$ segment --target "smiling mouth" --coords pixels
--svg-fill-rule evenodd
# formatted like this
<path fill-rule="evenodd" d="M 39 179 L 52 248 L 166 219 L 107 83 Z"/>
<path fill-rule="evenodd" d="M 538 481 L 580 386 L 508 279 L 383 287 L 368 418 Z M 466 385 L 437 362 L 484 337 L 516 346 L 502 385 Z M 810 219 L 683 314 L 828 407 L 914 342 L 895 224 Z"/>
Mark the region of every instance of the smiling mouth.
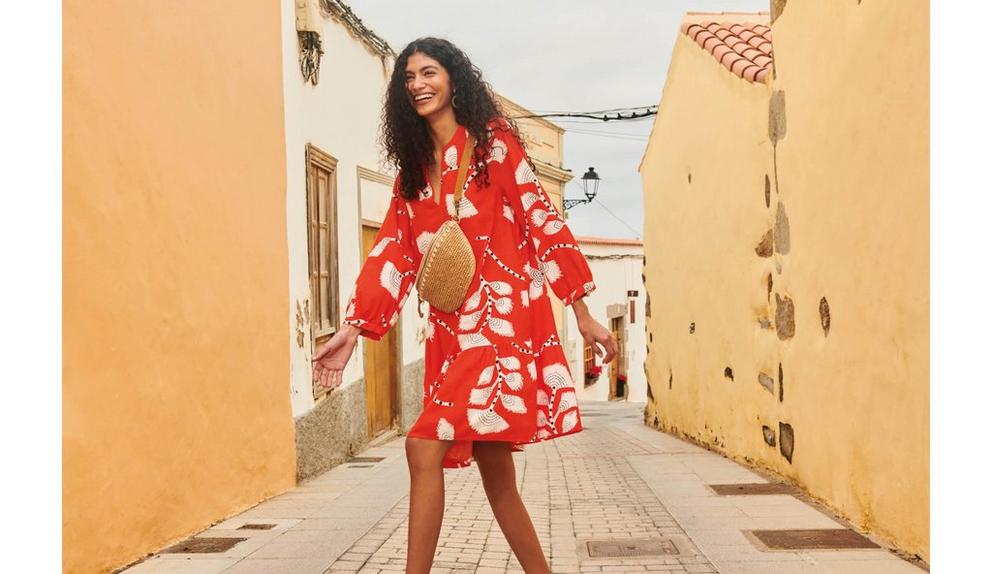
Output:
<path fill-rule="evenodd" d="M 424 94 L 414 98 L 414 103 L 418 105 L 424 103 L 428 102 L 433 100 L 435 94 Z"/>

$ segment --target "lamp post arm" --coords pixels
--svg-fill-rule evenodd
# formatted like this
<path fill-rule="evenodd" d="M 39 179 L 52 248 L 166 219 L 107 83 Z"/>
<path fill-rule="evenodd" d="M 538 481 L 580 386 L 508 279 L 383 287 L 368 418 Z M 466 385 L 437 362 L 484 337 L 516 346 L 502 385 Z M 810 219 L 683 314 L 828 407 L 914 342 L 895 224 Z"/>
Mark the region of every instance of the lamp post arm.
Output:
<path fill-rule="evenodd" d="M 581 204 L 588 203 L 592 200 L 586 199 L 563 199 L 563 209 L 567 210 L 575 206 Z"/>

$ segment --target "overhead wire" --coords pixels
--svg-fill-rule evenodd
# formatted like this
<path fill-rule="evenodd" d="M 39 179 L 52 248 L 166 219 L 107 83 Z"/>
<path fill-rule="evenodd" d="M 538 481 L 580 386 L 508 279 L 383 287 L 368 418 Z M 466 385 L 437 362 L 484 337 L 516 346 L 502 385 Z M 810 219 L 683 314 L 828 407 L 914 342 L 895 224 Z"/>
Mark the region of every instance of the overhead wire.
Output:
<path fill-rule="evenodd" d="M 599 114 L 631 110 L 648 109 L 656 107 L 658 105 L 649 105 L 645 106 L 631 106 L 584 112 L 582 113 L 595 114 Z M 565 110 L 530 110 L 535 113 L 571 113 Z"/>
<path fill-rule="evenodd" d="M 592 199 L 598 204 L 608 213 L 612 216 L 623 225 L 632 231 L 635 235 L 637 239 L 642 239 L 642 232 L 637 230 L 613 212 L 604 204 L 596 198 Z M 571 181 L 578 186 L 578 183 L 574 180 Z"/>
<path fill-rule="evenodd" d="M 588 119 L 579 119 L 565 118 L 563 119 L 554 119 L 554 123 L 559 124 L 568 124 L 592 126 L 595 125 L 602 125 L 603 121 L 599 119 L 592 120 Z M 631 123 L 643 121 L 645 119 L 651 118 L 654 116 L 643 116 L 645 117 L 630 118 L 625 120 L 625 123 Z"/>
<path fill-rule="evenodd" d="M 642 239 L 642 232 L 636 229 L 627 223 L 621 218 L 614 213 L 600 201 L 595 198 L 593 200 L 598 204 L 612 216 L 616 219 L 622 224 L 629 229 L 634 233 L 637 239 Z"/>
<path fill-rule="evenodd" d="M 635 120 L 653 116 L 657 114 L 657 105 L 647 106 L 629 108 L 615 108 L 611 110 L 604 110 L 581 112 L 567 112 L 563 111 L 559 112 L 535 113 L 525 114 L 513 117 L 512 119 L 561 117 L 566 118 L 570 117 L 579 118 L 584 118 L 599 121 L 604 121 Z M 611 115 L 616 112 L 615 118 Z M 624 112 L 630 114 L 625 116 Z"/>
<path fill-rule="evenodd" d="M 573 112 L 536 110 L 534 114 L 517 116 L 512 119 L 520 119 L 542 117 L 561 117 L 566 119 L 555 119 L 556 123 L 584 125 L 589 125 L 594 122 L 616 120 L 637 121 L 653 116 L 657 114 L 657 105 L 632 108 L 615 108 L 590 112 Z M 631 141 L 646 142 L 649 136 L 636 134 L 569 128 L 567 132 Z M 592 198 L 600 207 L 625 227 L 635 234 L 638 239 L 642 239 L 642 232 L 632 226 L 611 210 L 597 198 Z M 632 115 L 624 117 L 621 113 L 626 111 Z M 617 117 L 608 117 L 609 113 L 617 113 Z M 582 189 L 575 180 L 571 182 Z M 642 114 L 634 110 L 645 110 Z"/>

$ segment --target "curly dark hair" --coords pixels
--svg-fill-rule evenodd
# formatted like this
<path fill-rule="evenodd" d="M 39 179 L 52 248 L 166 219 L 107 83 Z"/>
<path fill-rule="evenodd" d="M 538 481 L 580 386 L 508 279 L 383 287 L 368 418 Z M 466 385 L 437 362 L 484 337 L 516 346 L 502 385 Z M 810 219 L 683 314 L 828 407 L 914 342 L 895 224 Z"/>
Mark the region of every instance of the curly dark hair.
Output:
<path fill-rule="evenodd" d="M 449 74 L 452 91 L 457 91 L 458 107 L 454 109 L 456 121 L 475 137 L 476 144 L 473 154 L 473 160 L 480 175 L 480 186 L 488 186 L 489 177 L 486 161 L 489 151 L 488 124 L 494 119 L 503 118 L 515 137 L 519 138 L 519 131 L 514 121 L 507 117 L 488 82 L 482 79 L 482 72 L 470 62 L 466 54 L 447 40 L 433 37 L 423 37 L 410 42 L 397 57 L 388 86 L 382 113 L 382 129 L 380 141 L 387 160 L 398 169 L 400 180 L 399 190 L 402 197 L 408 200 L 419 199 L 418 191 L 426 186 L 423 167 L 434 165 L 433 143 L 427 121 L 414 110 L 406 86 L 406 68 L 409 57 L 415 53 L 422 53 L 439 62 Z"/>

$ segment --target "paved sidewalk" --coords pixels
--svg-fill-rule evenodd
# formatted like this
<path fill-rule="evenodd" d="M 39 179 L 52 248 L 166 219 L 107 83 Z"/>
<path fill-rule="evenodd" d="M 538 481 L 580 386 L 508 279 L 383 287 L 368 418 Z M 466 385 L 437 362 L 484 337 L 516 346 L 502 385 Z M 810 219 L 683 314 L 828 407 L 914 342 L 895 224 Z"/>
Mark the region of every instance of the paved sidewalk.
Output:
<path fill-rule="evenodd" d="M 514 453 L 518 482 L 554 574 L 597 572 L 872 574 L 920 573 L 924 571 L 883 549 L 803 551 L 763 551 L 742 532 L 749 529 L 844 528 L 843 524 L 790 495 L 718 496 L 707 484 L 764 483 L 766 479 L 714 453 L 642 425 L 643 404 L 582 402 L 584 432 L 524 447 L 524 453 Z M 402 437 L 364 452 L 360 456 L 386 457 L 377 463 L 348 463 L 201 533 L 196 537 L 245 537 L 226 552 L 208 554 L 161 553 L 124 571 L 128 574 L 182 573 L 187 574 L 316 574 L 343 572 L 377 573 L 404 572 L 409 483 Z M 486 573 L 522 572 L 488 506 L 475 464 L 465 469 L 445 469 L 446 507 L 433 573 Z M 590 556 L 591 552 L 618 550 L 617 540 L 625 541 L 625 547 L 641 543 L 642 555 L 615 557 Z M 238 529 L 247 523 L 275 525 L 269 530 Z"/>

